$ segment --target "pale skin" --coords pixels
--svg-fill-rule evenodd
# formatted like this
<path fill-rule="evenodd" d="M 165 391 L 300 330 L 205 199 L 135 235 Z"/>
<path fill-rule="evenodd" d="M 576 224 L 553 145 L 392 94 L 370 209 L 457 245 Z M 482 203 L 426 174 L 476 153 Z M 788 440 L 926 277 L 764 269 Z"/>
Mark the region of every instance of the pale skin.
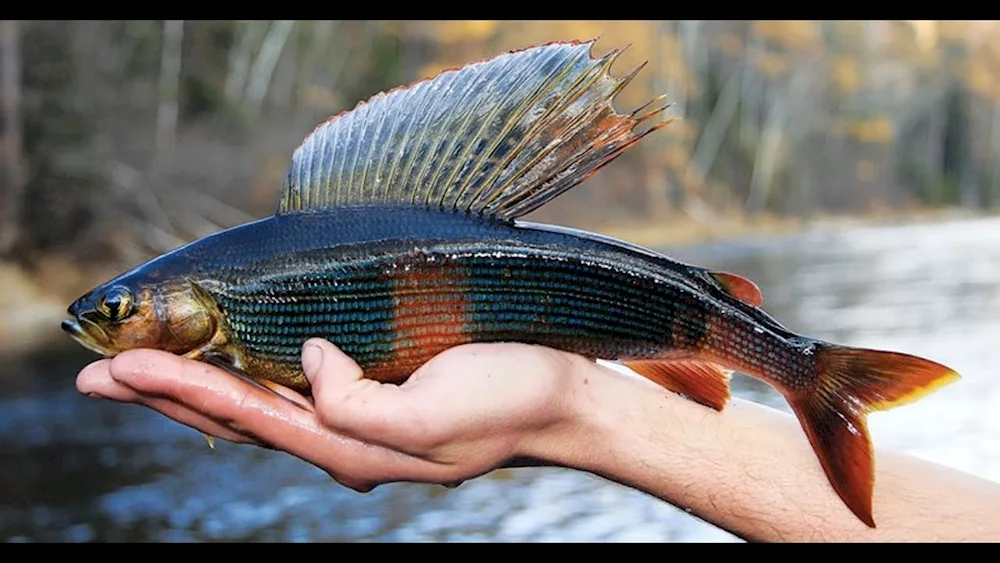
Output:
<path fill-rule="evenodd" d="M 279 391 L 301 407 L 210 365 L 151 350 L 136 350 L 90 364 L 77 376 L 80 393 L 127 403 L 141 404 L 213 437 L 288 452 L 326 471 L 339 483 L 362 492 L 398 480 L 454 485 L 503 466 L 552 465 L 590 472 L 649 493 L 749 541 L 1000 541 L 1000 484 L 877 447 L 873 530 L 855 518 L 831 489 L 796 420 L 788 414 L 735 398 L 719 413 L 635 378 L 627 377 L 580 357 L 545 348 L 516 344 L 467 345 L 440 354 L 399 387 L 364 379 L 361 368 L 327 341 L 311 340 L 303 350 L 303 367 L 314 391 L 311 401 L 285 388 Z"/>

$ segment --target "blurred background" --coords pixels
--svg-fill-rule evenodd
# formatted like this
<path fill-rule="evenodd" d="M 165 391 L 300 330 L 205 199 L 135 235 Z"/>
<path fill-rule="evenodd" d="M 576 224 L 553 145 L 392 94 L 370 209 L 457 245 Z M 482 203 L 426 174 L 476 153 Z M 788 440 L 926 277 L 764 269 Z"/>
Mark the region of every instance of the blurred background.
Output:
<path fill-rule="evenodd" d="M 121 270 L 192 239 L 272 213 L 291 153 L 317 123 L 381 91 L 509 50 L 555 40 L 598 39 L 595 54 L 631 44 L 615 66 L 617 75 L 649 62 L 618 100 L 619 110 L 631 110 L 666 92 L 678 120 L 531 217 L 627 238 L 686 260 L 747 275 L 762 285 L 766 309 L 793 329 L 851 344 L 916 353 L 953 365 L 965 379 L 917 404 L 871 418 L 875 442 L 1000 481 L 1000 385 L 994 379 L 1000 323 L 1000 221 L 991 214 L 1000 204 L 1000 61 L 999 24 L 991 21 L 450 21 L 444 22 L 280 21 L 22 21 L 0 20 L 0 416 L 0 537 L 8 541 L 377 540 L 736 541 L 733 537 L 663 503 L 589 475 L 557 470 L 499 471 L 454 490 L 411 484 L 387 485 L 365 496 L 338 487 L 317 470 L 287 456 L 222 443 L 210 451 L 200 435 L 147 411 L 80 398 L 72 385 L 76 372 L 92 358 L 57 330 L 66 306 L 79 294 Z M 771 389 L 740 378 L 736 394 L 786 408 Z"/>

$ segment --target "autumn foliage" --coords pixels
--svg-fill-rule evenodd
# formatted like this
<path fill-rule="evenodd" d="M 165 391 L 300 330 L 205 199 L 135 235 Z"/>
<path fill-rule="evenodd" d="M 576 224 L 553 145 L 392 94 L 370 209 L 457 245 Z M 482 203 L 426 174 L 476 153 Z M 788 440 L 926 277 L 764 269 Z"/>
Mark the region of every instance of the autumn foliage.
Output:
<path fill-rule="evenodd" d="M 960 21 L 484 21 L 426 22 L 239 21 L 185 22 L 7 22 L 0 46 L 3 138 L 0 156 L 0 192 L 5 232 L 0 234 L 0 253 L 26 256 L 55 249 L 98 249 L 129 261 L 271 211 L 280 179 L 292 150 L 316 123 L 375 93 L 504 51 L 550 41 L 597 39 L 598 54 L 629 44 L 615 68 L 621 74 L 648 60 L 646 68 L 618 100 L 622 110 L 638 107 L 658 93 L 667 93 L 676 122 L 540 213 L 585 228 L 611 220 L 661 220 L 681 211 L 711 220 L 712 213 L 773 214 L 807 217 L 816 213 L 864 213 L 872 209 L 957 206 L 986 210 L 1000 203 L 1000 50 L 998 22 Z"/>

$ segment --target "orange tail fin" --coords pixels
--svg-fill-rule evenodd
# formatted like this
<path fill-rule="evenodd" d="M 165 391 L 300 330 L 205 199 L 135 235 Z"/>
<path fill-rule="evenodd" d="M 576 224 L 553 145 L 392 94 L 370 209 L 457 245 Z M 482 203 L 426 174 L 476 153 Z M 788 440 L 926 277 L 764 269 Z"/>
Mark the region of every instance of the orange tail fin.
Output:
<path fill-rule="evenodd" d="M 898 353 L 841 347 L 824 343 L 817 350 L 819 375 L 816 387 L 809 392 L 790 392 L 785 395 L 801 424 L 832 486 L 850 510 L 869 527 L 875 527 L 872 509 L 872 499 L 874 476 L 874 459 L 866 418 L 869 412 L 887 409 L 913 401 L 959 378 L 956 372 L 947 367 L 925 359 Z"/>

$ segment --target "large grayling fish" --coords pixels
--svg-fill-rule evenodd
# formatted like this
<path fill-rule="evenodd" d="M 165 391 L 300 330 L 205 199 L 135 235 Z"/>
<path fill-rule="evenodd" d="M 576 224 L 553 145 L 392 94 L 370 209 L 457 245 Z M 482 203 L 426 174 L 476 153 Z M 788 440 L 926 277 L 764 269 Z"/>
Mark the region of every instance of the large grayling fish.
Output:
<path fill-rule="evenodd" d="M 223 365 L 261 384 L 278 383 L 308 394 L 300 363 L 301 346 L 309 337 L 325 337 L 356 360 L 371 379 L 399 383 L 436 354 L 464 343 L 510 341 L 543 345 L 596 359 L 617 360 L 665 388 L 720 411 L 729 399 L 728 376 L 733 369 L 765 381 L 786 396 L 835 490 L 857 517 L 872 527 L 873 458 L 865 414 L 917 398 L 959 377 L 945 366 L 909 355 L 844 347 L 790 332 L 761 309 L 762 298 L 755 284 L 739 276 L 680 263 L 655 252 L 595 234 L 516 220 L 585 180 L 647 134 L 667 124 L 661 121 L 638 133 L 634 129 L 665 109 L 648 104 L 632 113 L 618 114 L 611 103 L 638 70 L 620 79 L 608 72 L 618 52 L 593 59 L 589 43 L 555 43 L 498 56 L 374 97 L 320 125 L 292 155 L 276 215 L 203 238 L 142 265 L 92 290 L 71 305 L 64 329 L 85 346 L 108 357 L 133 348 L 154 348 Z"/>

